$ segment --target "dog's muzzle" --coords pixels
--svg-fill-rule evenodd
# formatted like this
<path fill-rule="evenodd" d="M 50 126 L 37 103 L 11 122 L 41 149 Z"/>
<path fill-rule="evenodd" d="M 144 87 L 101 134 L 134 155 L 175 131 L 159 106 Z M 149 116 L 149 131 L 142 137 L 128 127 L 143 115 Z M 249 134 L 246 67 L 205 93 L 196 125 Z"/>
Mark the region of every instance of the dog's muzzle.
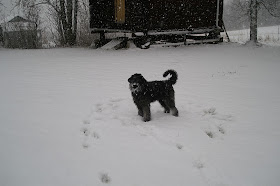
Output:
<path fill-rule="evenodd" d="M 140 85 L 137 83 L 131 83 L 129 86 L 129 87 L 131 91 L 132 92 L 136 92 L 140 90 Z"/>

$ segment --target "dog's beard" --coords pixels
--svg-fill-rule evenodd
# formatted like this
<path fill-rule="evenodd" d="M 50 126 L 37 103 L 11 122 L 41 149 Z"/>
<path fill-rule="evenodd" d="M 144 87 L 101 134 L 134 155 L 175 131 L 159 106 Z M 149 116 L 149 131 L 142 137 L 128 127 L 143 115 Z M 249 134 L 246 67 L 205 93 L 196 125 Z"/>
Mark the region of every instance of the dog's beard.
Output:
<path fill-rule="evenodd" d="M 141 87 L 139 83 L 130 83 L 129 87 L 131 92 L 133 93 L 137 93 L 141 91 Z"/>

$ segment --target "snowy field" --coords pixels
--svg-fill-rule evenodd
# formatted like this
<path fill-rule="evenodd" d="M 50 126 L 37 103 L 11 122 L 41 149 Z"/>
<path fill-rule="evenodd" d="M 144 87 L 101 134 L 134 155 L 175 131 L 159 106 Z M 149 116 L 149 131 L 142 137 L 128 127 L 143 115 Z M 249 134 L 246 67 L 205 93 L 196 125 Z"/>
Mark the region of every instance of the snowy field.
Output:
<path fill-rule="evenodd" d="M 280 25 L 276 26 L 264 27 L 259 27 L 258 30 L 258 38 L 259 42 L 269 45 L 280 46 Z M 250 36 L 250 30 L 248 29 L 243 29 L 245 30 L 228 31 L 228 34 L 232 42 L 244 43 L 249 40 Z M 225 38 L 226 38 L 224 34 L 223 36 Z"/>
<path fill-rule="evenodd" d="M 249 48 L 235 44 L 221 44 L 217 45 L 200 45 L 163 48 L 152 46 L 149 50 L 134 49 L 110 51 L 72 48 L 74 49 L 18 50 L 0 49 L 0 128 L 0 186 L 97 186 L 101 185 L 124 186 L 262 186 L 278 186 L 280 182 L 280 83 L 280 48 L 264 46 L 259 48 Z M 129 92 L 127 79 L 136 72 L 141 73 L 148 80 L 163 80 L 162 74 L 168 69 L 175 69 L 178 73 L 178 80 L 174 87 L 176 94 L 176 105 L 179 111 L 179 118 L 163 112 L 163 108 L 157 103 L 151 104 L 152 122 L 142 122 Z"/>

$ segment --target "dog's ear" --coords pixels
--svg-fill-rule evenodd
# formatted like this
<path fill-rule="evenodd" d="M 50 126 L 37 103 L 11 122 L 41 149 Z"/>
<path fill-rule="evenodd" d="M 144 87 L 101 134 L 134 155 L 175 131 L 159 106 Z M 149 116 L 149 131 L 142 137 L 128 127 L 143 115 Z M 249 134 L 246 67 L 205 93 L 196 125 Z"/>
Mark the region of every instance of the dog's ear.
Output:
<path fill-rule="evenodd" d="M 140 74 L 138 74 L 138 77 L 137 77 L 141 84 L 142 83 L 146 83 L 147 82 L 145 78 Z"/>
<path fill-rule="evenodd" d="M 136 79 L 136 75 L 138 74 L 135 74 L 131 76 L 128 80 L 129 83 L 133 83 L 133 79 L 134 81 Z"/>
<path fill-rule="evenodd" d="M 138 82 L 138 83 L 142 82 L 146 82 L 145 78 L 140 74 L 137 73 L 133 75 L 128 79 L 129 84 L 130 83 L 134 83 Z"/>

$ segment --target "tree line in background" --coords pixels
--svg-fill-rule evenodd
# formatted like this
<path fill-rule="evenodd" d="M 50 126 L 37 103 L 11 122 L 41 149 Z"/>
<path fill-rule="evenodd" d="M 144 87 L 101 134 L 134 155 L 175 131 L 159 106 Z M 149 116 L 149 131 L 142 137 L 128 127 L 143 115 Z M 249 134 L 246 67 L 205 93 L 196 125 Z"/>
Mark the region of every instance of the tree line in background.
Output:
<path fill-rule="evenodd" d="M 14 6 L 21 10 L 26 18 L 36 23 L 37 29 L 42 29 L 43 35 L 48 36 L 47 40 L 51 37 L 61 45 L 66 46 L 80 45 L 81 46 L 89 46 L 92 40 L 89 28 L 89 5 L 88 0 L 16 0 L 16 5 Z M 267 26 L 280 24 L 280 0 L 231 0 L 225 1 L 224 10 L 224 17 L 227 29 L 232 30 L 250 28 L 251 34 L 250 40 L 256 43 L 257 41 L 257 26 Z M 46 10 L 44 14 L 44 18 L 42 20 L 42 9 Z M 0 6 L 4 4 L 0 1 Z M 44 23 L 48 21 L 48 24 Z"/>
<path fill-rule="evenodd" d="M 250 1 L 248 0 L 231 0 L 227 1 L 224 2 L 226 2 L 224 6 L 224 20 L 226 24 L 227 30 L 237 30 L 249 28 L 250 21 L 249 18 L 249 6 Z M 265 26 L 280 25 L 280 21 L 279 17 L 280 11 L 280 0 L 266 0 L 267 5 L 263 6 L 264 3 L 259 4 L 258 11 L 258 26 Z M 278 12 L 278 17 L 277 15 Z"/>
<path fill-rule="evenodd" d="M 41 29 L 47 41 L 51 36 L 53 41 L 57 41 L 57 44 L 64 46 L 72 46 L 77 45 L 86 46 L 90 45 L 90 36 L 91 38 L 89 27 L 89 5 L 88 0 L 16 0 L 16 4 L 15 7 L 19 8 L 26 18 L 36 23 L 39 29 Z M 44 17 L 41 16 L 44 15 Z"/>
<path fill-rule="evenodd" d="M 224 13 L 225 21 L 227 24 L 227 28 L 231 30 L 237 30 L 241 29 L 250 28 L 250 42 L 256 44 L 258 43 L 257 36 L 258 35 L 257 30 L 258 26 L 263 26 L 280 25 L 280 0 L 231 0 L 226 3 Z"/>

